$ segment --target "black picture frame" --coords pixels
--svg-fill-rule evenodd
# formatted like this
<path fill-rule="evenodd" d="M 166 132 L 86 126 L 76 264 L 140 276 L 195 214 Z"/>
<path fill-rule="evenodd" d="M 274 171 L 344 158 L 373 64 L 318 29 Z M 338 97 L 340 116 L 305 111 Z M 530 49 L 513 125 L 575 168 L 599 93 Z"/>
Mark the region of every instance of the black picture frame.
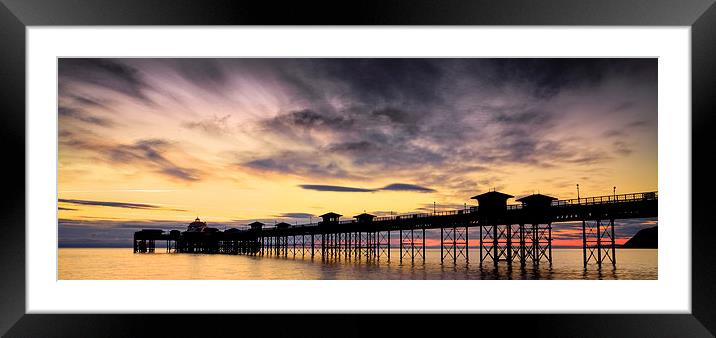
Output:
<path fill-rule="evenodd" d="M 5 192 L 0 242 L 0 332 L 9 337 L 37 337 L 60 336 L 80 337 L 109 336 L 184 336 L 197 329 L 204 336 L 254 334 L 292 336 L 317 335 L 342 336 L 457 334 L 477 335 L 497 329 L 509 335 L 584 336 L 713 336 L 716 331 L 716 301 L 713 284 L 716 268 L 711 242 L 716 234 L 708 219 L 707 193 L 712 187 L 709 162 L 711 135 L 716 107 L 713 91 L 716 86 L 716 7 L 713 0 L 604 0 L 600 1 L 546 0 L 459 1 L 454 0 L 291 2 L 257 1 L 115 0 L 0 0 L 0 135 L 5 152 Z M 692 310 L 690 314 L 457 314 L 447 315 L 407 314 L 235 315 L 201 315 L 25 314 L 25 178 L 25 117 L 25 27 L 50 25 L 462 25 L 610 25 L 687 26 L 691 28 L 692 84 L 692 183 L 692 228 Z"/>

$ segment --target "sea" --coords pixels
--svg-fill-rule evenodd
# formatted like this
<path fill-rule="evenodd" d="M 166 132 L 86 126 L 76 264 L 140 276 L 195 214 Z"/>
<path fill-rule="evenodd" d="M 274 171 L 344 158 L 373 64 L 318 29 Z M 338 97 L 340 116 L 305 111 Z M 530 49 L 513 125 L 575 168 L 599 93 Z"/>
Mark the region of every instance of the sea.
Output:
<path fill-rule="evenodd" d="M 419 256 L 413 261 L 407 256 L 400 262 L 400 250 L 392 250 L 389 262 L 385 254 L 378 259 L 332 258 L 310 257 L 310 252 L 289 253 L 288 257 L 170 253 L 159 247 L 155 253 L 133 253 L 132 248 L 58 248 L 58 279 L 63 280 L 364 280 L 392 280 L 401 279 L 424 280 L 521 280 L 658 280 L 658 249 L 616 249 L 617 265 L 603 264 L 601 268 L 592 262 L 585 269 L 583 265 L 583 254 L 581 249 L 553 248 L 553 261 L 551 265 L 544 260 L 536 266 L 529 262 L 522 268 L 518 262 L 510 266 L 500 261 L 496 268 L 492 262 L 486 261 L 480 266 L 479 247 L 470 247 L 468 254 L 468 263 L 461 255 L 455 263 L 451 257 L 441 263 L 439 248 L 426 249 L 425 262 Z"/>

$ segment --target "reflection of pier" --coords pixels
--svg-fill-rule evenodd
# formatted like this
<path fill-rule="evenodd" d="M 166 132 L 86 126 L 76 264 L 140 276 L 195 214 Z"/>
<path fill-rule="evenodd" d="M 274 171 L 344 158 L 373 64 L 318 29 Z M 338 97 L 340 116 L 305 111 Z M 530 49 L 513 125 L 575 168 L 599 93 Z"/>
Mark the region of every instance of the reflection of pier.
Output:
<path fill-rule="evenodd" d="M 441 261 L 469 260 L 469 228 L 479 227 L 479 251 L 480 265 L 489 260 L 496 265 L 501 261 L 524 265 L 528 263 L 552 262 L 552 230 L 554 222 L 582 222 L 583 266 L 594 260 L 600 267 L 604 263 L 616 264 L 614 221 L 618 219 L 657 217 L 657 192 L 638 193 L 560 200 L 544 195 L 536 194 L 518 199 L 520 205 L 508 205 L 506 201 L 514 196 L 492 191 L 472 198 L 478 200 L 479 207 L 460 210 L 381 217 L 366 214 L 356 215 L 354 220 L 340 221 L 341 215 L 333 213 L 322 215 L 322 222 L 298 225 L 280 223 L 270 228 L 259 222 L 253 222 L 248 230 L 230 229 L 226 231 L 172 231 L 168 234 L 158 230 L 144 230 L 134 233 L 134 253 L 150 253 L 155 251 L 155 241 L 166 241 L 168 252 L 184 253 L 239 254 L 264 256 L 321 257 L 325 259 L 347 259 L 391 260 L 391 237 L 398 239 L 399 261 L 424 262 L 426 254 L 425 246 L 426 230 L 439 229 Z"/>

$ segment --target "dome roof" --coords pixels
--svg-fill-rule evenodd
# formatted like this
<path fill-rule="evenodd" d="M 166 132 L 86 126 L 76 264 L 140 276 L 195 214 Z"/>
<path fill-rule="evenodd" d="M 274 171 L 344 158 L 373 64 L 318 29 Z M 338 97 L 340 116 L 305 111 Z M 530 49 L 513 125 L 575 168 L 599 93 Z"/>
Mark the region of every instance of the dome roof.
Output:
<path fill-rule="evenodd" d="M 194 222 L 190 223 L 188 227 L 188 231 L 201 231 L 202 229 L 207 227 L 206 223 L 201 221 L 198 217 L 197 217 Z"/>

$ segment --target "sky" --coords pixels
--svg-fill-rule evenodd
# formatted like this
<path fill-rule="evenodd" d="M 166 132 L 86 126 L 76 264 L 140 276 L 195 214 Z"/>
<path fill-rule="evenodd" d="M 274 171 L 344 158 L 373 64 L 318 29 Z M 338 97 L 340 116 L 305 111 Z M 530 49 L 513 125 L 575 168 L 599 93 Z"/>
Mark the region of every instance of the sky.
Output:
<path fill-rule="evenodd" d="M 132 233 L 141 228 L 182 229 L 197 216 L 220 229 L 243 226 L 253 221 L 307 223 L 329 210 L 349 218 L 365 211 L 377 215 L 457 209 L 476 204 L 470 197 L 494 189 L 519 197 L 537 192 L 563 199 L 576 198 L 578 183 L 581 197 L 624 193 L 657 191 L 657 59 L 354 59 L 91 59 L 63 58 L 58 60 L 58 206 L 59 246 L 130 246 Z M 621 243 L 641 228 L 656 225 L 656 219 L 619 221 L 616 234 Z M 576 226 L 564 225 L 556 234 L 556 245 L 577 245 Z"/>

